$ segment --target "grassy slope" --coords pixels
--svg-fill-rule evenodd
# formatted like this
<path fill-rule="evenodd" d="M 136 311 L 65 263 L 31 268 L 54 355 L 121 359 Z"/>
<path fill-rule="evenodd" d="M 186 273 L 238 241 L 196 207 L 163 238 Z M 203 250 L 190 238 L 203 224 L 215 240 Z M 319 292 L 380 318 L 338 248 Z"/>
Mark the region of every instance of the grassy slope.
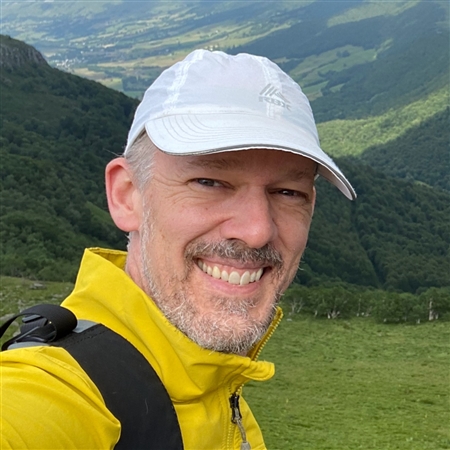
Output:
<path fill-rule="evenodd" d="M 41 282 L 27 279 L 1 276 L 0 279 L 0 324 L 6 320 L 13 314 L 39 303 L 48 303 L 59 304 L 70 293 L 73 288 L 73 284 L 65 282 Z M 17 323 L 13 323 L 2 341 L 7 340 L 18 327 Z"/>
<path fill-rule="evenodd" d="M 437 450 L 450 448 L 449 412 L 449 348 L 450 330 L 444 322 L 415 326 L 400 326 L 377 325 L 369 319 L 353 319 L 347 322 L 304 319 L 299 316 L 292 321 L 284 321 L 263 352 L 261 357 L 275 362 L 277 370 L 274 379 L 262 385 L 252 384 L 244 393 L 262 427 L 268 449 L 335 450 L 352 449 L 377 450 Z"/>
<path fill-rule="evenodd" d="M 335 157 L 347 155 L 355 156 L 360 154 L 367 148 L 373 145 L 380 145 L 396 139 L 440 111 L 444 110 L 449 105 L 448 88 L 445 87 L 418 101 L 397 109 L 392 109 L 384 114 L 363 119 L 347 120 L 334 120 L 318 124 L 318 128 L 321 139 L 322 148 Z"/>
<path fill-rule="evenodd" d="M 275 362 L 277 371 L 273 380 L 262 384 L 252 383 L 245 388 L 245 396 L 262 427 L 268 448 L 275 450 L 341 450 L 345 449 L 384 450 L 437 450 L 450 448 L 449 419 L 449 347 L 450 331 L 446 323 L 433 323 L 416 326 L 394 326 L 375 324 L 369 319 L 325 321 L 295 316 L 290 322 L 286 317 L 262 353 L 262 358 Z M 2 323 L 10 313 L 39 302 L 60 303 L 73 287 L 71 283 L 45 283 L 45 290 L 32 289 L 34 281 L 0 276 L 0 314 Z"/>
<path fill-rule="evenodd" d="M 326 86 L 327 82 L 323 80 L 321 73 L 326 73 L 330 71 L 340 72 L 346 68 L 364 64 L 372 61 L 376 58 L 378 51 L 350 45 L 346 45 L 337 49 L 330 50 L 317 55 L 308 56 L 294 68 L 289 71 L 290 76 L 298 82 L 304 92 L 308 97 L 311 102 L 316 98 L 321 96 L 321 90 Z M 344 58 L 338 56 L 338 52 L 347 52 L 348 56 Z"/>
<path fill-rule="evenodd" d="M 351 8 L 343 13 L 335 16 L 328 20 L 328 26 L 333 26 L 374 17 L 396 15 L 416 5 L 420 0 L 407 0 L 392 2 L 381 2 L 377 0 L 373 1 L 363 2 L 353 8 Z"/>

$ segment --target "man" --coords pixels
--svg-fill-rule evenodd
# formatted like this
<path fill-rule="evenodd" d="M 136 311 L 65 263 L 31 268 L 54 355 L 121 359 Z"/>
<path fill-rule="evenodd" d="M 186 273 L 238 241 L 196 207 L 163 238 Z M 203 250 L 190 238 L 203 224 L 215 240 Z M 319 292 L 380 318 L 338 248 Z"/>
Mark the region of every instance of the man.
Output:
<path fill-rule="evenodd" d="M 166 71 L 150 86 L 137 110 L 123 157 L 112 160 L 106 168 L 106 187 L 110 214 L 118 227 L 129 234 L 128 253 L 95 249 L 85 252 L 74 291 L 63 304 L 80 318 L 102 323 L 131 342 L 154 368 L 174 403 L 185 449 L 206 449 L 265 448 L 261 432 L 247 404 L 241 399 L 239 411 L 236 400 L 247 380 L 266 380 L 274 376 L 273 364 L 256 359 L 282 317 L 277 302 L 294 277 L 306 243 L 315 203 L 314 179 L 321 174 L 351 199 L 356 198 L 352 187 L 330 158 L 321 150 L 309 103 L 297 84 L 268 59 L 245 54 L 235 56 L 198 50 Z M 105 405 L 94 383 L 64 349 L 40 346 L 3 352 L 3 448 L 113 448 L 120 436 L 121 425 Z"/>

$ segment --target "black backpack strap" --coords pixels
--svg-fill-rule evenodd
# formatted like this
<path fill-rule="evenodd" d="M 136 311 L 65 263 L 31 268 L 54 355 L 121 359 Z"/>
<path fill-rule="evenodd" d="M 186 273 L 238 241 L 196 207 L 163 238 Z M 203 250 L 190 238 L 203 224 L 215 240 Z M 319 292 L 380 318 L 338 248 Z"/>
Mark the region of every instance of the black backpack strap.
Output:
<path fill-rule="evenodd" d="M 70 310 L 54 304 L 40 304 L 26 309 L 7 320 L 0 328 L 0 336 L 1 338 L 12 322 L 23 315 L 21 333 L 7 341 L 3 344 L 1 349 L 5 350 L 13 343 L 27 342 L 48 343 L 65 336 L 73 330 L 77 324 L 77 318 Z"/>
<path fill-rule="evenodd" d="M 181 431 L 173 404 L 164 386 L 155 371 L 142 354 L 124 338 L 103 325 L 99 324 L 89 327 L 80 332 L 71 332 L 77 325 L 77 320 L 74 314 L 64 307 L 48 304 L 40 304 L 27 309 L 11 318 L 0 327 L 0 338 L 12 322 L 20 316 L 24 316 L 21 333 L 3 344 L 1 350 L 31 342 L 40 345 L 50 345 L 62 347 L 72 355 L 99 389 L 109 410 L 121 423 L 121 436 L 114 449 L 123 450 L 183 450 Z"/>
<path fill-rule="evenodd" d="M 120 439 L 114 449 L 127 450 L 153 449 L 158 450 L 182 450 L 183 446 L 180 428 L 173 404 L 164 386 L 153 368 L 139 351 L 124 338 L 100 323 L 80 333 L 73 333 L 53 344 L 64 348 L 76 359 L 99 389 L 109 410 L 120 420 L 122 428 Z"/>

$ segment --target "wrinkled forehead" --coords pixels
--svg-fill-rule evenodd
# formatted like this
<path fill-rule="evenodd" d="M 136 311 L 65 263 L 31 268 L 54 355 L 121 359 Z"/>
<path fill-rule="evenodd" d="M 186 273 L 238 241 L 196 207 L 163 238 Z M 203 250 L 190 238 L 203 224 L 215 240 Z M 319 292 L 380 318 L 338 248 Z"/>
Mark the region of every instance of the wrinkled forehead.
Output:
<path fill-rule="evenodd" d="M 279 150 L 265 149 L 245 149 L 247 150 L 226 151 L 210 154 L 188 155 L 171 155 L 158 150 L 156 159 L 163 163 L 168 163 L 174 167 L 178 167 L 186 170 L 203 169 L 216 172 L 239 173 L 244 173 L 249 170 L 253 171 L 270 172 L 279 174 L 286 178 L 293 179 L 299 179 L 306 176 L 316 176 L 318 164 L 310 159 L 297 154 Z"/>

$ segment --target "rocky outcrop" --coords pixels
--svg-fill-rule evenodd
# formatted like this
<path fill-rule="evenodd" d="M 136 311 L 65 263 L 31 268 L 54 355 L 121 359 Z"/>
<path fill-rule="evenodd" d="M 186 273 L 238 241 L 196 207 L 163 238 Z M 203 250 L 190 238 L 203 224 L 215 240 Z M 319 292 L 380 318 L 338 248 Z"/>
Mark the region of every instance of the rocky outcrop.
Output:
<path fill-rule="evenodd" d="M 27 65 L 48 65 L 42 54 L 32 47 L 22 42 L 5 35 L 0 35 L 0 68 L 13 70 Z"/>

